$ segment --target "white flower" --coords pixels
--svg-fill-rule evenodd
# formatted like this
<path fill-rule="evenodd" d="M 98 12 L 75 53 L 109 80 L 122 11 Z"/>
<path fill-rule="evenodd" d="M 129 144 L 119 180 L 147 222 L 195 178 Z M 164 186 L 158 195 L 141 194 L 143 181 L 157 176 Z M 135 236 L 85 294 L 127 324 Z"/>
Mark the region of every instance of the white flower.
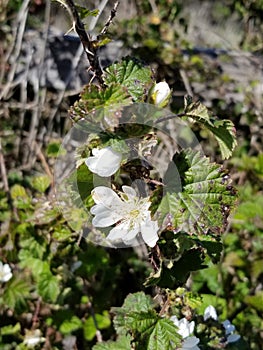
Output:
<path fill-rule="evenodd" d="M 0 260 L 0 282 L 5 282 L 9 281 L 12 277 L 13 273 L 12 275 L 11 269 L 9 265 L 10 264 L 3 264 Z"/>
<path fill-rule="evenodd" d="M 225 329 L 226 336 L 227 335 L 228 335 L 235 331 L 235 326 L 233 325 L 232 324 L 229 320 L 226 320 L 222 323 Z"/>
<path fill-rule="evenodd" d="M 137 234 L 141 233 L 143 239 L 148 246 L 154 247 L 158 239 L 158 225 L 156 221 L 152 221 L 149 209 L 151 204 L 149 197 L 145 198 L 139 198 L 133 188 L 128 186 L 122 186 L 123 193 L 120 193 L 121 198 L 110 188 L 102 186 L 99 186 L 94 188 L 91 194 L 96 204 L 90 210 L 91 214 L 95 215 L 91 223 L 96 227 L 108 227 L 117 223 L 119 223 L 111 230 L 106 238 L 112 241 L 121 240 L 125 243 L 128 243 L 135 239 Z"/>
<path fill-rule="evenodd" d="M 239 334 L 232 334 L 227 337 L 227 341 L 228 343 L 232 343 L 237 341 L 241 338 Z"/>
<path fill-rule="evenodd" d="M 198 346 L 197 345 L 200 341 L 197 337 L 193 336 L 189 336 L 193 333 L 194 329 L 195 323 L 194 321 L 189 322 L 186 318 L 183 318 L 179 320 L 176 316 L 172 316 L 170 319 L 178 328 L 177 333 L 183 337 L 184 339 L 181 350 L 200 350 Z"/>
<path fill-rule="evenodd" d="M 115 151 L 110 147 L 105 147 L 107 148 L 100 149 L 94 148 L 92 151 L 93 156 L 87 158 L 85 162 L 91 172 L 95 173 L 102 177 L 107 177 L 112 175 L 119 169 L 122 158 L 121 154 Z"/>
<path fill-rule="evenodd" d="M 213 320 L 217 320 L 218 319 L 216 309 L 211 305 L 210 305 L 205 309 L 204 314 L 204 319 L 205 321 L 209 319 L 210 318 L 215 319 Z"/>
<path fill-rule="evenodd" d="M 225 329 L 225 333 L 227 337 L 227 343 L 232 343 L 238 341 L 240 339 L 240 335 L 238 334 L 232 334 L 235 330 L 235 326 L 228 320 L 226 320 L 222 323 Z"/>
<path fill-rule="evenodd" d="M 173 316 L 170 318 L 179 329 L 178 328 L 177 333 L 181 335 L 184 338 L 190 337 L 188 336 L 193 333 L 194 329 L 195 323 L 194 321 L 190 322 L 185 318 L 183 318 L 179 320 L 178 319 L 176 316 Z"/>
<path fill-rule="evenodd" d="M 29 348 L 33 348 L 42 342 L 46 340 L 45 339 L 44 337 L 41 337 L 41 331 L 38 329 L 30 331 L 31 330 L 26 330 L 26 334 L 23 343 Z"/>
<path fill-rule="evenodd" d="M 197 345 L 200 341 L 198 337 L 192 336 L 194 337 L 189 337 L 183 341 L 182 348 L 180 349 L 185 350 L 200 350 L 200 349 Z"/>
<path fill-rule="evenodd" d="M 168 103 L 171 95 L 171 91 L 168 84 L 165 82 L 158 82 L 153 88 L 151 92 L 151 99 L 153 103 L 153 104 L 163 107 L 167 106 Z"/>

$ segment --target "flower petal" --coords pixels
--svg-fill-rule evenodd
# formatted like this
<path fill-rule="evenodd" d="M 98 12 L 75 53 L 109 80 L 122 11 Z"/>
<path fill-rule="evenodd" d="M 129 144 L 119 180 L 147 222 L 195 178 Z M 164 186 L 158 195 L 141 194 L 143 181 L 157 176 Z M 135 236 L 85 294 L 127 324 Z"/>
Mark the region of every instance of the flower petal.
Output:
<path fill-rule="evenodd" d="M 120 224 L 113 228 L 109 233 L 107 237 L 107 239 L 111 240 L 112 241 L 122 239 L 124 234 L 127 227 L 125 223 L 120 223 Z"/>
<path fill-rule="evenodd" d="M 142 236 L 144 241 L 148 246 L 153 247 L 155 246 L 157 241 L 158 241 L 159 237 L 157 233 L 159 228 L 158 229 L 158 225 L 156 221 L 149 220 L 147 221 L 146 221 L 140 225 L 141 231 Z"/>
<path fill-rule="evenodd" d="M 193 350 L 196 349 L 196 350 L 200 348 L 197 346 L 196 345 L 200 342 L 199 338 L 198 338 L 194 336 L 193 337 L 189 337 L 186 339 L 184 341 L 182 345 L 183 345 L 183 350 L 185 349 L 189 349 Z"/>
<path fill-rule="evenodd" d="M 217 320 L 218 319 L 216 309 L 211 305 L 210 305 L 205 309 L 204 314 L 204 319 L 205 321 L 209 319 L 210 318 L 215 319 L 213 320 Z"/>
<path fill-rule="evenodd" d="M 240 335 L 238 334 L 232 334 L 227 337 L 227 341 L 228 343 L 232 343 L 238 341 L 240 339 Z"/>
<path fill-rule="evenodd" d="M 116 209 L 116 207 L 120 207 L 124 204 L 123 203 L 116 193 L 110 188 L 108 187 L 102 186 L 98 186 L 93 189 L 91 193 L 92 197 L 96 204 L 102 204 L 109 209 Z"/>
<path fill-rule="evenodd" d="M 122 219 L 122 215 L 117 212 L 115 212 L 105 207 L 101 204 L 100 204 L 93 206 L 90 211 L 95 216 L 92 221 L 92 224 L 96 227 L 108 227 L 114 224 L 120 220 Z"/>
<path fill-rule="evenodd" d="M 120 153 L 116 152 L 109 147 L 105 147 L 107 148 L 99 149 L 94 149 L 92 150 L 93 156 L 89 157 L 86 159 L 85 163 L 88 167 L 90 171 L 97 174 L 102 177 L 107 177 L 112 175 L 119 169 L 121 160 L 122 160 L 122 156 Z"/>

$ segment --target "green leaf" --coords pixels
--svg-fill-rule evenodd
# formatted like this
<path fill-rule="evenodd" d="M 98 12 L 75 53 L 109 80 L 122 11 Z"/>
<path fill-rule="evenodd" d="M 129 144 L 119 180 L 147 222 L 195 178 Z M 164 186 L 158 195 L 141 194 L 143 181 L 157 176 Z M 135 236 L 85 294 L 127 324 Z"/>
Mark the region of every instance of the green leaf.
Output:
<path fill-rule="evenodd" d="M 47 190 L 51 183 L 51 178 L 46 175 L 42 175 L 33 178 L 31 183 L 33 188 L 42 193 L 43 193 Z"/>
<path fill-rule="evenodd" d="M 256 295 L 249 295 L 245 296 L 245 303 L 249 305 L 255 309 L 259 312 L 263 312 L 263 291 L 259 291 Z"/>
<path fill-rule="evenodd" d="M 49 158 L 54 157 L 54 158 L 58 156 L 63 154 L 63 148 L 61 147 L 61 143 L 57 141 L 51 141 L 47 146 L 46 153 Z"/>
<path fill-rule="evenodd" d="M 122 307 L 114 307 L 110 310 L 117 315 L 114 318 L 114 326 L 118 334 L 125 334 L 129 331 L 132 324 L 133 324 L 134 316 L 136 321 L 136 315 L 139 315 L 140 313 L 147 314 L 147 312 L 153 312 L 156 314 L 154 310 L 153 311 L 154 304 L 151 298 L 142 292 L 140 292 L 133 294 L 129 294 L 126 298 Z M 129 318 L 128 318 L 131 312 L 133 315 Z"/>
<path fill-rule="evenodd" d="M 219 145 L 221 153 L 223 159 L 227 159 L 231 156 L 233 151 L 237 144 L 236 135 L 236 131 L 233 123 L 229 120 L 221 120 L 212 115 L 204 105 L 199 102 L 192 102 L 192 98 L 188 97 L 185 100 L 185 110 L 184 108 L 185 115 L 193 119 L 197 122 L 201 124 L 211 132 L 215 137 Z"/>
<path fill-rule="evenodd" d="M 140 292 L 133 294 L 129 294 L 125 300 L 122 307 L 111 308 L 116 315 L 114 318 L 114 325 L 116 330 L 119 335 L 123 335 L 130 334 L 132 337 L 134 342 L 138 345 L 140 349 L 150 349 L 148 350 L 157 349 L 174 349 L 176 345 L 180 343 L 181 337 L 178 335 L 176 326 L 169 320 L 159 316 L 154 309 L 154 304 L 151 298 L 142 292 Z"/>
<path fill-rule="evenodd" d="M 81 125 L 82 131 L 86 127 L 90 133 L 93 131 L 98 132 L 98 130 L 101 130 L 101 124 L 104 120 L 105 125 L 118 125 L 118 120 L 120 117 L 119 113 L 123 105 L 128 105 L 132 103 L 131 97 L 129 95 L 127 89 L 119 84 L 115 83 L 111 83 L 106 89 L 102 90 L 96 85 L 87 85 L 81 94 L 79 101 L 76 101 L 74 105 L 71 107 L 70 112 L 72 119 L 77 122 L 81 119 L 85 120 L 85 124 Z M 98 113 L 95 114 L 90 112 L 93 112 L 98 109 Z"/>
<path fill-rule="evenodd" d="M 87 341 L 91 341 L 96 336 L 96 332 L 97 330 L 95 325 L 94 322 L 93 318 L 91 316 L 89 317 L 88 317 L 83 326 L 84 336 L 84 337 Z"/>
<path fill-rule="evenodd" d="M 77 316 L 73 316 L 69 319 L 64 320 L 62 324 L 60 325 L 59 330 L 62 334 L 69 334 L 73 332 L 82 327 L 82 322 Z"/>
<path fill-rule="evenodd" d="M 16 323 L 13 327 L 13 325 L 9 325 L 2 327 L 1 326 L 0 332 L 1 336 L 12 335 L 16 335 L 14 334 L 20 333 L 21 328 L 20 323 Z"/>
<path fill-rule="evenodd" d="M 178 335 L 177 330 L 173 322 L 168 319 L 162 318 L 160 318 L 157 322 L 153 330 L 150 335 L 147 347 L 147 350 L 163 350 L 161 349 L 173 350 L 175 349 L 177 345 L 181 344 L 181 338 L 179 334 Z"/>
<path fill-rule="evenodd" d="M 146 96 L 149 89 L 153 85 L 152 72 L 149 67 L 146 67 L 140 62 L 136 59 L 129 57 L 125 57 L 121 62 L 115 63 L 108 67 L 105 71 L 103 77 L 105 84 L 109 86 L 110 84 L 114 83 L 118 83 L 122 86 L 127 88 L 129 94 L 135 102 L 143 102 Z"/>
<path fill-rule="evenodd" d="M 50 273 L 46 272 L 47 273 L 42 273 L 39 277 L 37 283 L 37 288 L 38 294 L 42 297 L 44 301 L 49 302 L 55 303 L 60 292 L 60 288 L 59 283 L 57 278 Z"/>
<path fill-rule="evenodd" d="M 6 304 L 9 308 L 14 309 L 21 310 L 25 309 L 26 305 L 26 298 L 29 297 L 30 293 L 30 288 L 27 282 L 27 281 L 21 279 L 13 278 L 8 284 L 4 291 L 3 298 L 4 304 Z"/>
<path fill-rule="evenodd" d="M 113 341 L 109 341 L 100 343 L 93 346 L 92 350 L 131 350 L 131 340 L 129 336 L 120 336 L 115 342 Z"/>
<path fill-rule="evenodd" d="M 98 16 L 99 12 L 99 10 L 97 9 L 93 10 L 89 10 L 85 7 L 83 7 L 79 5 L 75 5 L 76 9 L 77 8 L 79 15 L 81 19 L 84 19 L 88 17 L 94 17 Z"/>
<path fill-rule="evenodd" d="M 198 152 L 188 149 L 174 155 L 172 162 L 169 165 L 163 181 L 165 185 L 166 192 L 163 197 L 157 212 L 159 216 L 160 224 L 169 217 L 172 225 L 176 231 L 184 231 L 190 233 L 206 234 L 210 232 L 217 234 L 221 233 L 224 229 L 227 223 L 226 221 L 230 210 L 234 203 L 236 198 L 236 192 L 229 184 L 228 176 L 224 174 L 220 166 L 214 163 L 210 163 L 209 159 Z"/>
<path fill-rule="evenodd" d="M 93 317 L 89 316 L 91 317 L 88 317 L 84 324 L 83 328 L 84 332 L 84 336 L 86 340 L 90 341 L 95 337 L 97 329 L 96 328 Z M 104 329 L 108 328 L 111 324 L 111 321 L 109 315 L 107 311 L 104 311 L 102 315 L 100 314 L 96 314 L 94 315 L 98 329 Z"/>

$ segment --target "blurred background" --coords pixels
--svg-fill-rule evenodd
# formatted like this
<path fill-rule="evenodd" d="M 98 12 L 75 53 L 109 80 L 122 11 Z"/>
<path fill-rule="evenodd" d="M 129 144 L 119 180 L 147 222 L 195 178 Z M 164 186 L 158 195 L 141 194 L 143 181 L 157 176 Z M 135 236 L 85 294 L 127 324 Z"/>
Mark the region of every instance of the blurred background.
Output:
<path fill-rule="evenodd" d="M 45 338 L 44 349 L 89 349 L 96 336 L 89 329 L 89 314 L 84 328 L 75 320 L 67 328 L 62 319 L 72 319 L 73 315 L 83 316 L 82 307 L 91 300 L 103 319 L 101 329 L 105 329 L 105 338 L 110 336 L 112 329 L 105 316 L 110 306 L 121 305 L 127 293 L 127 283 L 133 285 L 131 292 L 140 289 L 148 266 L 144 261 L 138 263 L 136 254 L 131 250 L 112 252 L 90 247 L 86 256 L 80 255 L 69 241 L 75 243 L 77 239 L 53 207 L 54 195 L 52 188 L 53 168 L 62 138 L 72 126 L 67 110 L 77 99 L 83 87 L 92 77 L 87 60 L 78 39 L 73 31 L 70 16 L 60 3 L 41 0 L 0 0 L 0 163 L 1 169 L 0 192 L 0 255 L 3 262 L 9 261 L 18 278 L 1 287 L 0 298 L 0 326 L 3 331 L 0 340 L 0 349 L 15 349 L 29 329 L 40 328 Z M 224 163 L 239 193 L 237 208 L 230 218 L 228 228 L 223 237 L 225 248 L 221 263 L 194 274 L 189 282 L 193 291 L 201 294 L 207 304 L 213 304 L 224 317 L 230 319 L 247 342 L 247 349 L 263 350 L 263 128 L 263 0 L 182 1 L 129 0 L 121 2 L 107 35 L 112 41 L 99 51 L 102 68 L 126 55 L 135 56 L 151 66 L 158 82 L 165 79 L 173 90 L 170 108 L 175 114 L 181 111 L 185 93 L 200 100 L 218 116 L 233 121 L 237 131 L 238 145 L 232 158 Z M 90 10 L 100 9 L 99 16 L 84 19 L 88 33 L 95 41 L 114 6 L 114 1 L 79 1 L 77 5 L 86 7 Z M 45 283 L 37 278 L 40 267 L 36 264 L 29 272 L 30 256 L 43 262 L 47 256 L 52 266 L 52 273 L 60 276 L 44 294 L 42 288 Z M 211 139 L 204 131 L 196 130 L 199 139 L 210 158 L 221 163 L 219 152 Z M 89 274 L 84 286 L 77 275 L 66 277 L 67 271 L 71 271 L 79 260 L 83 261 L 78 276 Z M 65 295 L 56 300 L 62 281 Z M 89 290 L 86 296 L 82 295 L 83 288 Z M 114 281 L 108 278 L 114 273 Z"/>

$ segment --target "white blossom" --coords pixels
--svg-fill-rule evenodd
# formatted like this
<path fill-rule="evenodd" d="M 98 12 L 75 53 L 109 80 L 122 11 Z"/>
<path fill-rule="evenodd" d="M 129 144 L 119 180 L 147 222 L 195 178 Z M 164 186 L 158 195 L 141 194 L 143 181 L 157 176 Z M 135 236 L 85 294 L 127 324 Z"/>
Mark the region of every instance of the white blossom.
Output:
<path fill-rule="evenodd" d="M 213 320 L 217 320 L 218 318 L 216 310 L 212 305 L 210 305 L 205 309 L 204 314 L 204 319 L 205 321 L 209 319 L 210 318 L 215 319 Z"/>
<path fill-rule="evenodd" d="M 237 341 L 241 338 L 239 334 L 232 334 L 227 337 L 227 341 L 228 343 L 232 343 Z"/>
<path fill-rule="evenodd" d="M 140 232 L 143 239 L 148 246 L 154 247 L 158 239 L 158 225 L 156 221 L 152 221 L 149 209 L 151 204 L 149 197 L 143 198 L 138 197 L 135 190 L 131 187 L 127 186 L 122 186 L 123 192 L 120 193 L 120 197 L 110 188 L 103 186 L 99 186 L 94 188 L 91 194 L 96 204 L 90 209 L 90 213 L 96 216 L 92 219 L 92 224 L 96 227 L 108 227 L 117 224 L 116 226 L 112 228 L 107 237 L 108 240 L 113 241 L 121 240 L 127 244 L 131 243 Z"/>
<path fill-rule="evenodd" d="M 176 316 L 172 316 L 170 319 L 178 328 L 177 333 L 182 336 L 183 340 L 184 339 L 181 350 L 200 350 L 198 346 L 196 345 L 198 344 L 200 340 L 196 337 L 194 336 L 190 336 L 193 332 L 194 331 L 195 323 L 194 321 L 189 322 L 186 318 L 183 318 L 179 320 Z"/>
<path fill-rule="evenodd" d="M 186 318 L 183 318 L 179 320 L 178 319 L 176 316 L 173 316 L 170 318 L 178 328 L 177 333 L 181 335 L 184 338 L 190 337 L 188 336 L 193 333 L 194 329 L 195 323 L 194 321 L 189 322 Z"/>
<path fill-rule="evenodd" d="M 153 88 L 151 92 L 151 99 L 155 105 L 157 105 L 161 107 L 163 107 L 167 106 L 168 103 L 171 95 L 171 91 L 168 84 L 165 82 L 158 82 Z"/>
<path fill-rule="evenodd" d="M 199 338 L 198 338 L 194 336 L 190 337 L 187 337 L 183 342 L 181 350 L 200 350 L 200 348 L 196 345 L 200 342 Z"/>
<path fill-rule="evenodd" d="M 222 323 L 225 329 L 225 331 L 226 335 L 230 334 L 235 331 L 235 326 L 233 325 L 232 324 L 229 320 L 226 320 Z"/>
<path fill-rule="evenodd" d="M 225 329 L 225 333 L 227 337 L 227 343 L 232 343 L 238 341 L 240 339 L 240 335 L 238 334 L 233 334 L 234 330 L 235 332 L 235 326 L 228 320 L 226 320 L 222 323 Z"/>
<path fill-rule="evenodd" d="M 94 148 L 92 151 L 93 156 L 87 158 L 85 162 L 85 163 L 91 172 L 95 173 L 102 177 L 107 177 L 113 175 L 120 168 L 120 164 L 122 159 L 122 155 L 118 152 L 114 151 L 111 147 L 107 147 L 102 149 Z"/>
<path fill-rule="evenodd" d="M 38 345 L 42 342 L 45 341 L 45 338 L 41 336 L 41 331 L 38 329 L 34 329 L 36 330 L 26 330 L 26 334 L 23 343 L 29 348 L 33 348 Z"/>
<path fill-rule="evenodd" d="M 0 260 L 0 282 L 5 282 L 9 281 L 12 277 L 13 273 L 12 275 L 11 269 L 9 265 L 10 264 L 3 264 Z"/>

